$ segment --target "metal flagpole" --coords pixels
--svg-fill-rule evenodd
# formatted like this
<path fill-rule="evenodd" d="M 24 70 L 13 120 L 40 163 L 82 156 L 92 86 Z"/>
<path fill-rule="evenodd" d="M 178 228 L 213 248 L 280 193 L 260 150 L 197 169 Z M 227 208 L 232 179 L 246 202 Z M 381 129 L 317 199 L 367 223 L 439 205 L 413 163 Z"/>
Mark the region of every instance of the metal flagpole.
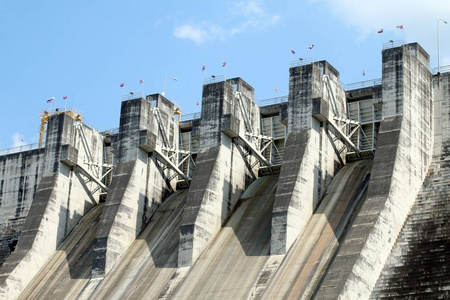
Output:
<path fill-rule="evenodd" d="M 225 81 L 227 81 L 227 63 L 225 60 L 222 65 L 222 67 L 225 67 Z"/>
<path fill-rule="evenodd" d="M 448 22 L 440 18 L 437 18 L 437 40 L 438 56 L 438 75 L 440 72 L 440 50 L 439 33 L 439 20 L 443 21 L 446 25 L 447 23 Z"/>

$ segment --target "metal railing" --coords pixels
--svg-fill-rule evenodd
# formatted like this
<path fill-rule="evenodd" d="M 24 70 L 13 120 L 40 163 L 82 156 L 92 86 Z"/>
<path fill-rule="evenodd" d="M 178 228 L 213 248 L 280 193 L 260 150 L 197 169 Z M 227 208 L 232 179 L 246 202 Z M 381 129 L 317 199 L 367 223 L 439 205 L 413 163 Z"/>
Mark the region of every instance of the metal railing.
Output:
<path fill-rule="evenodd" d="M 379 85 L 383 84 L 382 83 L 382 78 L 378 78 L 376 79 L 368 80 L 354 83 L 346 84 L 344 89 L 347 91 L 361 88 L 371 87 Z"/>
<path fill-rule="evenodd" d="M 445 65 L 447 66 L 440 66 L 439 68 L 437 67 L 433 68 L 431 71 L 432 74 L 436 75 L 438 73 L 438 69 L 440 73 L 445 73 L 450 72 L 450 65 Z"/>
<path fill-rule="evenodd" d="M 100 133 L 100 134 L 105 135 L 114 135 L 119 133 L 119 128 L 111 128 L 113 129 L 108 129 L 104 130 L 101 132 Z"/>
<path fill-rule="evenodd" d="M 197 112 L 193 113 L 184 115 L 181 115 L 181 119 L 182 123 L 184 121 L 188 121 L 196 119 L 200 119 L 201 117 L 201 112 Z"/>
<path fill-rule="evenodd" d="M 18 153 L 32 150 L 40 148 L 39 147 L 39 143 L 32 143 L 34 144 L 29 144 L 3 149 L 0 150 L 0 156 L 16 153 Z M 43 146 L 42 148 L 44 148 Z"/>
<path fill-rule="evenodd" d="M 288 95 L 286 95 L 284 96 L 277 97 L 266 99 L 260 100 L 256 102 L 256 98 L 255 101 L 260 107 L 267 106 L 275 104 L 288 102 Z"/>
<path fill-rule="evenodd" d="M 130 92 L 127 94 L 122 95 L 122 101 L 125 101 L 135 99 L 145 98 L 144 92 L 140 91 L 141 92 Z"/>
<path fill-rule="evenodd" d="M 61 108 L 58 108 L 50 110 L 46 110 L 52 115 L 53 114 L 63 113 L 61 112 L 70 112 L 68 111 L 78 114 L 80 116 L 82 116 L 82 112 L 78 109 L 74 107 L 65 107 Z"/>
<path fill-rule="evenodd" d="M 291 68 L 294 67 L 302 66 L 310 64 L 314 62 L 314 58 L 310 57 L 312 58 L 299 58 L 298 60 L 292 61 L 290 62 L 290 66 Z"/>
<path fill-rule="evenodd" d="M 221 82 L 228 80 L 226 79 L 228 78 L 224 75 L 215 76 L 213 75 L 209 78 L 205 78 L 203 81 L 203 83 L 204 85 L 212 83 Z"/>
<path fill-rule="evenodd" d="M 384 50 L 393 48 L 398 47 L 405 45 L 406 45 L 406 42 L 402 40 L 397 40 L 395 41 L 391 40 L 391 41 L 383 43 L 382 45 L 382 49 Z"/>

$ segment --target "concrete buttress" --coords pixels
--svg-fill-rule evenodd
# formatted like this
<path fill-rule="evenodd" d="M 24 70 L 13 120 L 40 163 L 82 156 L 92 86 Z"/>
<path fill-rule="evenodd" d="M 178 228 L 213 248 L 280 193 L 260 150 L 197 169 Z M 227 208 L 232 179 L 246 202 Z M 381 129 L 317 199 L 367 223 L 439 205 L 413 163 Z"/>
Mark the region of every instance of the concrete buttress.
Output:
<path fill-rule="evenodd" d="M 382 110 L 383 118 L 381 123 L 371 177 L 368 188 L 367 197 L 347 233 L 315 296 L 316 299 L 368 299 L 413 203 L 423 182 L 431 161 L 433 136 L 431 75 L 429 71 L 429 55 L 416 43 L 382 50 Z"/>
<path fill-rule="evenodd" d="M 151 215 L 169 192 L 174 190 L 168 181 L 169 171 L 163 171 L 157 158 L 157 154 L 152 152 L 156 147 L 161 145 L 162 128 L 167 128 L 165 133 L 170 143 L 174 145 L 178 145 L 178 126 L 173 118 L 174 104 L 158 94 L 149 96 L 145 99 L 140 98 L 122 102 L 120 121 L 119 136 L 114 147 L 118 152 L 116 165 L 100 222 L 100 226 L 95 238 L 92 274 L 92 278 L 101 278 L 107 274 L 132 243 Z M 157 121 L 156 114 L 156 109 L 161 118 Z"/>
<path fill-rule="evenodd" d="M 39 172 L 41 177 L 24 225 L 21 231 L 16 249 L 2 266 L 0 273 L 0 297 L 6 299 L 13 299 L 17 297 L 28 283 L 53 253 L 83 215 L 99 201 L 99 190 L 97 185 L 75 170 L 75 166 L 80 165 L 86 169 L 90 168 L 80 160 L 87 155 L 86 150 L 81 144 L 89 144 L 90 155 L 97 163 L 101 164 L 103 155 L 102 140 L 99 133 L 85 126 L 83 142 L 76 127 L 74 115 L 63 112 L 52 115 L 49 119 L 42 168 Z M 82 123 L 77 126 L 84 126 Z"/>
<path fill-rule="evenodd" d="M 301 232 L 321 198 L 326 188 L 343 163 L 344 152 L 340 153 L 336 150 L 342 147 L 342 142 L 334 141 L 329 124 L 334 123 L 333 116 L 346 111 L 345 104 L 345 93 L 339 85 L 339 73 L 329 64 L 325 60 L 307 65 L 290 68 L 289 95 L 287 114 L 287 136 L 284 155 L 280 173 L 280 180 L 275 199 L 272 217 L 271 255 L 280 255 L 285 254 Z M 334 96 L 334 100 L 330 92 L 330 88 Z"/>
<path fill-rule="evenodd" d="M 252 143 L 245 133 L 249 128 L 246 120 L 248 120 L 253 131 L 259 133 L 260 123 L 259 107 L 253 102 L 253 88 L 240 78 L 236 78 L 220 82 L 203 85 L 202 116 L 199 128 L 200 146 L 193 177 L 187 198 L 180 231 L 180 245 L 178 257 L 178 267 L 189 267 L 193 264 L 222 226 L 233 210 L 236 203 L 245 189 L 257 176 L 257 170 L 254 165 L 255 159 L 243 141 L 245 139 Z M 235 92 L 241 93 L 244 110 Z"/>

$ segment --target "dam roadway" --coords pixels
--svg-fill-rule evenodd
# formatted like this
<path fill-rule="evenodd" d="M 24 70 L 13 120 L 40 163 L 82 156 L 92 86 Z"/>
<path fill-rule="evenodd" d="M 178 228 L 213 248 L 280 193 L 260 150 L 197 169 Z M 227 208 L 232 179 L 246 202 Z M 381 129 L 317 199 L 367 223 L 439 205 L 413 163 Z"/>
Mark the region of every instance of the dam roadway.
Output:
<path fill-rule="evenodd" d="M 103 204 L 98 205 L 86 215 L 22 294 L 20 299 L 215 299 L 263 299 L 311 298 L 345 232 L 347 224 L 363 199 L 367 186 L 372 160 L 364 160 L 351 163 L 341 169 L 332 182 L 304 230 L 285 257 L 277 256 L 278 261 L 274 269 L 270 254 L 271 216 L 279 175 L 270 175 L 261 177 L 252 183 L 243 194 L 233 214 L 193 266 L 177 274 L 177 265 L 179 238 L 179 228 L 188 190 L 181 190 L 168 197 L 154 214 L 148 224 L 110 273 L 102 279 L 90 279 L 94 238 Z"/>

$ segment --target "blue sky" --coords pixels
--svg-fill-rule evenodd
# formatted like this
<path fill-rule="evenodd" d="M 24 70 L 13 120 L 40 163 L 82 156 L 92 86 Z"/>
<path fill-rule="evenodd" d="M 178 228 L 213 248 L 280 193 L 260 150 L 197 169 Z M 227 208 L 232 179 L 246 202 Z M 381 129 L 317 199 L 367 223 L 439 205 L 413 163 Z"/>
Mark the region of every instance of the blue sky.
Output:
<path fill-rule="evenodd" d="M 166 75 L 177 77 L 177 82 L 167 76 L 166 97 L 180 104 L 184 115 L 200 111 L 200 107 L 203 77 L 224 75 L 242 78 L 255 88 L 255 96 L 259 100 L 288 94 L 289 61 L 314 56 L 316 60 L 326 60 L 339 70 L 343 83 L 351 83 L 381 77 L 381 51 L 383 42 L 402 39 L 408 42 L 419 42 L 431 56 L 431 67 L 437 67 L 437 17 L 450 22 L 450 6 L 448 0 L 398 0 L 394 1 L 330 0 L 289 0 L 269 1 L 265 0 L 181 1 L 136 1 L 96 0 L 62 1 L 36 0 L 14 1 L 0 0 L 0 83 L 0 149 L 38 142 L 41 111 L 53 108 L 46 100 L 55 96 L 55 107 L 73 106 L 82 111 L 85 120 L 100 130 L 118 127 L 122 93 L 143 91 L 147 94 L 162 93 Z M 450 65 L 450 24 L 439 21 L 441 65 Z M 396 25 L 405 25 L 403 30 L 397 29 Z M 62 100 L 64 95 L 68 95 L 67 101 Z M 314 50 L 307 49 L 314 43 Z M 297 53 L 291 56 L 291 48 Z M 144 85 L 138 83 L 144 77 Z M 383 28 L 384 34 L 376 33 Z M 221 67 L 226 60 L 227 68 Z"/>

